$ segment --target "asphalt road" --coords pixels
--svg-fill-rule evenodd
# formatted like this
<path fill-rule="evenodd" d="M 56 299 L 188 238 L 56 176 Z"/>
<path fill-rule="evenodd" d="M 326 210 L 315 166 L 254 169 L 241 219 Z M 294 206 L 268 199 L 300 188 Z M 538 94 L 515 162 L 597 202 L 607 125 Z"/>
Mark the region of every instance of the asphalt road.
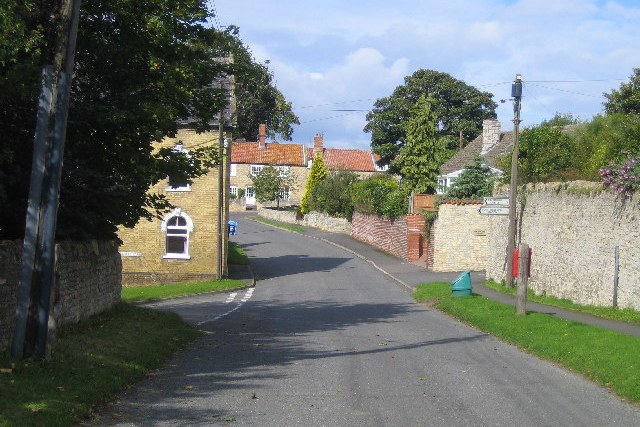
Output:
<path fill-rule="evenodd" d="M 360 258 L 320 241 L 240 218 L 237 236 L 233 237 L 249 255 L 258 279 L 256 291 L 182 298 L 157 304 L 157 308 L 174 310 L 207 331 L 206 335 L 135 387 L 123 394 L 119 403 L 101 413 L 101 418 L 88 425 L 104 426 L 452 426 L 640 426 L 640 408 L 624 403 L 607 391 L 574 374 L 529 355 L 413 301 L 407 290 Z"/>

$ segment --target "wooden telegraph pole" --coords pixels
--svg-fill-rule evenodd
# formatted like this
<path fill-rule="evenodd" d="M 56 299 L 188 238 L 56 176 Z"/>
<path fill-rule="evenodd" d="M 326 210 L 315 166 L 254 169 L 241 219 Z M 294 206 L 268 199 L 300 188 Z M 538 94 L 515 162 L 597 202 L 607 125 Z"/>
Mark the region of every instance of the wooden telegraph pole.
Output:
<path fill-rule="evenodd" d="M 55 263 L 55 237 L 63 155 L 76 41 L 80 7 L 80 0 L 62 0 L 60 10 L 56 11 L 55 50 L 52 65 L 44 65 L 41 92 L 39 100 L 30 186 L 25 229 L 25 233 L 17 298 L 15 324 L 11 353 L 13 358 L 21 358 L 26 354 L 41 358 L 46 354 L 48 337 L 50 301 Z"/>
<path fill-rule="evenodd" d="M 513 254 L 515 249 L 516 233 L 516 206 L 518 177 L 519 133 L 520 116 L 522 89 L 522 84 L 521 75 L 516 74 L 514 83 L 512 86 L 512 97 L 514 100 L 514 117 L 513 146 L 511 168 L 510 195 L 509 198 L 509 216 L 507 256 L 506 262 L 507 266 L 506 287 L 513 288 L 513 277 L 512 273 L 513 263 Z"/>

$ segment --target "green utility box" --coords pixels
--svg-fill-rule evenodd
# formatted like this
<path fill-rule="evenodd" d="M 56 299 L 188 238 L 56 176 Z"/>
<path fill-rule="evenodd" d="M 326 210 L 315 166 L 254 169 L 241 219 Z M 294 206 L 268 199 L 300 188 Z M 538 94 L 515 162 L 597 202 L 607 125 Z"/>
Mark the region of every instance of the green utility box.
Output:
<path fill-rule="evenodd" d="M 468 269 L 455 279 L 451 284 L 451 288 L 453 296 L 468 296 L 472 295 L 472 287 L 470 275 L 470 271 Z"/>

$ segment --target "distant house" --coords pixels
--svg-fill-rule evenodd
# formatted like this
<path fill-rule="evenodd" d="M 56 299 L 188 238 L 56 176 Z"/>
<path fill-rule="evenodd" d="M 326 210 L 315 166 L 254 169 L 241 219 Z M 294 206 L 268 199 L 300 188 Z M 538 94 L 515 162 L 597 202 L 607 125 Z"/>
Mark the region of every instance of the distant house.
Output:
<path fill-rule="evenodd" d="M 504 172 L 497 166 L 497 157 L 508 152 L 513 144 L 513 131 L 501 131 L 499 121 L 495 119 L 483 120 L 483 127 L 482 134 L 458 152 L 441 167 L 441 174 L 438 178 L 438 183 L 437 194 L 444 194 L 452 185 L 467 165 L 473 164 L 475 158 L 479 155 L 483 156 L 484 164 L 488 166 L 496 173 L 500 175 Z"/>
<path fill-rule="evenodd" d="M 233 142 L 231 147 L 230 184 L 230 194 L 237 195 L 239 189 L 244 189 L 245 202 L 246 206 L 251 207 L 257 205 L 251 176 L 255 176 L 266 166 L 270 165 L 276 167 L 282 176 L 294 175 L 296 184 L 294 189 L 283 189 L 285 200 L 295 203 L 301 200 L 305 185 L 308 172 L 306 167 L 307 163 L 305 146 L 300 144 L 266 143 L 266 125 L 262 123 L 259 127 L 258 142 Z"/>
<path fill-rule="evenodd" d="M 239 207 L 240 209 L 251 208 L 256 205 L 256 200 L 251 177 L 257 175 L 265 166 L 270 165 L 279 169 L 281 174 L 288 176 L 293 175 L 296 183 L 295 188 L 286 188 L 282 189 L 285 196 L 285 204 L 299 204 L 304 193 L 309 170 L 316 155 L 320 154 L 329 170 L 337 170 L 344 169 L 356 172 L 363 179 L 373 174 L 386 171 L 388 167 L 379 167 L 376 162 L 380 158 L 368 150 L 328 148 L 323 147 L 323 136 L 319 134 L 315 135 L 313 147 L 307 147 L 303 144 L 266 142 L 266 125 L 260 124 L 257 142 L 236 141 L 231 145 L 230 166 L 230 184 L 229 193 L 237 196 L 240 189 L 244 189 L 244 207 L 234 204 L 231 208 Z"/>
<path fill-rule="evenodd" d="M 190 185 L 185 182 L 171 182 L 166 178 L 149 189 L 149 194 L 162 194 L 175 207 L 161 217 L 150 221 L 142 218 L 133 229 L 121 227 L 118 231 L 118 236 L 122 242 L 120 248 L 123 274 L 122 279 L 123 285 L 159 284 L 181 282 L 213 280 L 226 274 L 226 261 L 228 206 L 227 183 L 219 184 L 218 168 L 215 168 L 205 175 L 196 179 Z M 192 149 L 209 144 L 217 144 L 219 137 L 217 132 L 198 133 L 188 128 L 181 128 L 175 138 L 166 138 L 156 144 L 155 149 L 168 148 L 188 154 Z M 222 241 L 219 240 L 218 215 L 221 209 L 223 215 L 222 226 Z M 228 161 L 222 163 L 225 180 L 228 172 Z M 223 206 L 218 205 L 219 191 L 223 191 Z M 217 267 L 222 261 L 222 271 Z"/>
<path fill-rule="evenodd" d="M 318 154 L 322 157 L 326 167 L 330 170 L 347 170 L 355 172 L 362 178 L 366 178 L 377 173 L 388 171 L 388 166 L 378 166 L 377 162 L 381 158 L 369 150 L 353 149 L 323 148 L 323 135 L 317 133 L 314 138 L 314 146 L 308 149 L 308 167 L 310 168 L 313 160 Z"/>

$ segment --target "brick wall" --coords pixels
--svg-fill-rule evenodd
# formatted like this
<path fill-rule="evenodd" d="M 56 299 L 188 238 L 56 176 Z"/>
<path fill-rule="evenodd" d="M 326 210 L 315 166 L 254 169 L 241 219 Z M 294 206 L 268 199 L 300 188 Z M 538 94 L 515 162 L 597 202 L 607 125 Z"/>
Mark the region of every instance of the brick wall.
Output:
<path fill-rule="evenodd" d="M 408 256 L 408 242 L 407 221 L 407 217 L 401 217 L 394 220 L 383 218 L 373 215 L 364 214 L 356 212 L 353 216 L 352 225 L 352 237 L 376 247 L 397 257 L 407 260 Z"/>
<path fill-rule="evenodd" d="M 56 246 L 56 280 L 53 293 L 53 318 L 58 326 L 76 322 L 110 307 L 120 301 L 121 287 L 121 263 L 117 245 L 113 242 L 87 241 L 89 242 L 62 242 Z M 0 244 L 0 352 L 8 347 L 12 339 L 15 319 L 16 299 L 16 292 L 18 284 L 22 244 L 3 240 Z"/>

